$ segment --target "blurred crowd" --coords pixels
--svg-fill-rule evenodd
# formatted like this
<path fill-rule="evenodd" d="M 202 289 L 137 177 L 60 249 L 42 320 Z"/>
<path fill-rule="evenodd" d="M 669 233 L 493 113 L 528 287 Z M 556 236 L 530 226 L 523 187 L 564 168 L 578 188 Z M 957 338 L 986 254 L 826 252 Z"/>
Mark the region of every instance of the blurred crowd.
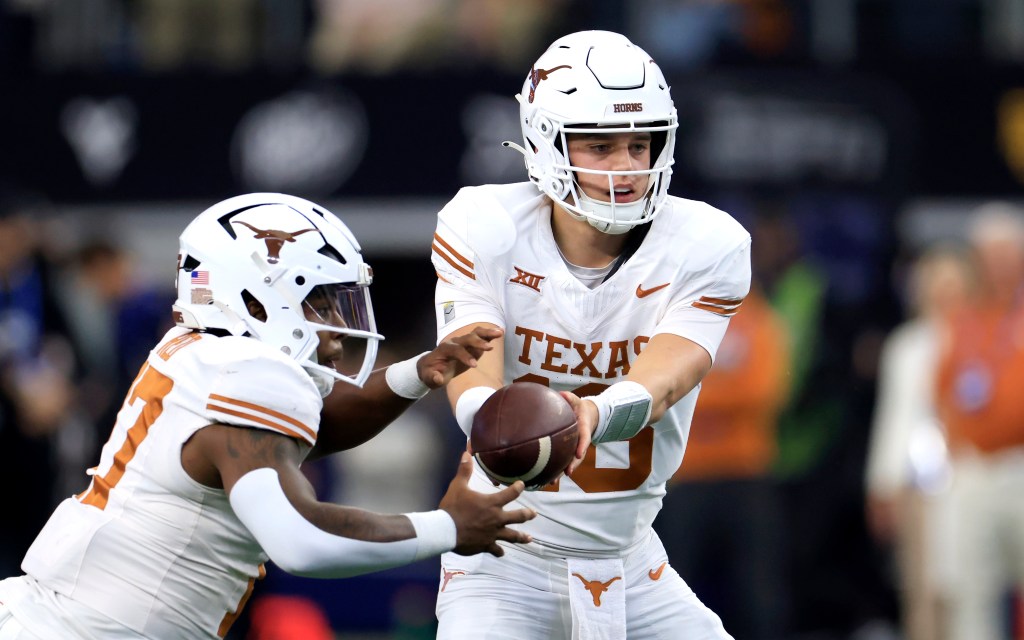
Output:
<path fill-rule="evenodd" d="M 356 71 L 377 74 L 412 69 L 491 67 L 516 70 L 533 59 L 539 46 L 568 25 L 582 25 L 643 34 L 647 48 L 666 68 L 693 67 L 714 63 L 884 64 L 896 56 L 923 59 L 985 59 L 1003 62 L 1024 61 L 1024 7 L 1016 0 L 957 0 L 939 3 L 919 0 L 635 0 L 221 0 L 0 0 L 0 67 L 14 60 L 31 59 L 36 69 L 50 72 L 97 71 L 146 73 L 280 71 L 303 68 L 322 74 Z"/>
<path fill-rule="evenodd" d="M 149 348 L 172 325 L 168 312 L 173 294 L 133 277 L 133 262 L 141 258 L 98 229 L 94 237 L 70 239 L 54 217 L 52 205 L 42 196 L 5 184 L 0 187 L 0 419 L 0 463 L 6 483 L 18 489 L 11 492 L 13 518 L 0 527 L 0 574 L 17 574 L 22 555 L 59 500 L 84 488 L 84 470 L 94 465 L 125 394 Z"/>

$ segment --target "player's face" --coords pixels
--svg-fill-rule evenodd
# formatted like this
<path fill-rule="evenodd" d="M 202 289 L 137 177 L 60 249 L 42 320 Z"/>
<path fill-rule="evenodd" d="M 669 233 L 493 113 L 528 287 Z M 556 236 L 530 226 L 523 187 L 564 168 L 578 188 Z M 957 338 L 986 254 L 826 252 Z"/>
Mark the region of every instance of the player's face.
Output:
<path fill-rule="evenodd" d="M 567 139 L 570 164 L 576 167 L 605 171 L 639 171 L 651 169 L 651 134 L 647 132 L 621 132 L 617 133 L 588 133 L 568 134 Z M 583 193 L 594 200 L 603 202 L 630 203 L 638 200 L 646 194 L 650 175 L 618 175 L 612 176 L 576 171 L 576 180 Z"/>
<path fill-rule="evenodd" d="M 303 304 L 304 315 L 309 321 L 343 328 L 347 326 L 335 299 L 325 295 L 319 295 L 315 290 L 305 300 Z M 328 331 L 318 331 L 319 343 L 317 350 L 317 360 L 319 364 L 338 370 L 338 364 L 341 360 L 344 350 L 342 343 L 344 334 Z"/>

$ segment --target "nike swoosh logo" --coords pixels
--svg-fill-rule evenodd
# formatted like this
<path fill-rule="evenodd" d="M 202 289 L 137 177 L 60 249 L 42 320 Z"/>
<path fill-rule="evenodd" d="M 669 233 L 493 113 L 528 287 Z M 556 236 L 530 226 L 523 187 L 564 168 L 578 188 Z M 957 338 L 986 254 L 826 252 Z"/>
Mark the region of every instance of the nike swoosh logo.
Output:
<path fill-rule="evenodd" d="M 639 298 L 643 298 L 648 296 L 670 285 L 672 283 L 665 283 L 648 289 L 644 289 L 642 285 L 638 285 L 636 291 L 636 296 Z"/>
<path fill-rule="evenodd" d="M 651 580 L 655 581 L 659 580 L 661 576 L 663 571 L 667 564 L 667 562 L 663 562 L 656 570 L 649 570 L 649 576 Z"/>

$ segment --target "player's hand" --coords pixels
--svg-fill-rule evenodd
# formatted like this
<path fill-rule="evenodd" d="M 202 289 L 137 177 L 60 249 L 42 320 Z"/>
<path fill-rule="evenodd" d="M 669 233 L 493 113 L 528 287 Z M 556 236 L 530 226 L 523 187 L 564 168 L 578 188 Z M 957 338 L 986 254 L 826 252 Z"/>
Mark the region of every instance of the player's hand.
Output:
<path fill-rule="evenodd" d="M 560 393 L 570 404 L 576 416 L 579 435 L 577 446 L 576 455 L 567 468 L 564 474 L 571 476 L 582 462 L 591 443 L 593 433 L 596 428 L 599 418 L 599 413 L 596 404 L 588 399 L 584 399 L 569 391 L 561 391 Z"/>
<path fill-rule="evenodd" d="M 475 327 L 473 331 L 444 341 L 417 362 L 417 370 L 421 381 L 433 390 L 445 385 L 453 378 L 470 368 L 474 368 L 482 354 L 495 348 L 494 341 L 503 337 L 503 331 L 497 328 Z"/>
<path fill-rule="evenodd" d="M 464 452 L 457 472 L 440 504 L 440 508 L 448 512 L 455 522 L 457 530 L 457 541 L 454 551 L 461 555 L 473 555 L 484 551 L 499 557 L 505 553 L 496 541 L 527 543 L 533 539 L 527 534 L 513 529 L 507 525 L 526 522 L 537 515 L 532 509 L 505 510 L 504 506 L 519 496 L 524 490 L 524 484 L 520 481 L 496 493 L 487 494 L 476 492 L 468 487 L 473 468 L 473 458 Z"/>

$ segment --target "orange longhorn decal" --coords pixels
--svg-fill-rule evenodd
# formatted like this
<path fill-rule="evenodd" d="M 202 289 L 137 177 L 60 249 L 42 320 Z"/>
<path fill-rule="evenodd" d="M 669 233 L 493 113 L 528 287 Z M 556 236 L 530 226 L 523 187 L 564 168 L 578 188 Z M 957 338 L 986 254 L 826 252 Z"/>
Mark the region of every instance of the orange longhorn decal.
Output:
<path fill-rule="evenodd" d="M 540 82 L 547 79 L 552 72 L 564 68 L 573 68 L 569 65 L 560 65 L 548 70 L 532 68 L 530 74 L 530 89 L 528 98 L 528 102 L 533 103 L 535 96 L 535 91 Z"/>
<path fill-rule="evenodd" d="M 600 599 L 602 594 L 606 592 L 611 584 L 622 578 L 617 576 L 606 582 L 594 581 L 590 581 L 586 579 L 578 573 L 571 574 L 578 578 L 582 582 L 584 586 L 592 595 L 595 606 L 600 607 L 601 605 Z"/>
<path fill-rule="evenodd" d="M 264 230 L 256 228 L 249 224 L 243 221 L 232 221 L 233 224 L 240 224 L 250 229 L 255 233 L 254 238 L 265 240 L 268 251 L 268 262 L 273 263 L 277 263 L 280 258 L 280 252 L 285 242 L 295 242 L 295 238 L 299 235 L 312 231 L 316 231 L 315 227 L 294 232 L 290 232 L 278 230 Z"/>
<path fill-rule="evenodd" d="M 443 592 L 452 578 L 457 575 L 466 575 L 465 571 L 458 570 L 450 571 L 447 570 L 442 567 L 442 569 L 444 576 L 443 583 L 440 591 Z"/>

